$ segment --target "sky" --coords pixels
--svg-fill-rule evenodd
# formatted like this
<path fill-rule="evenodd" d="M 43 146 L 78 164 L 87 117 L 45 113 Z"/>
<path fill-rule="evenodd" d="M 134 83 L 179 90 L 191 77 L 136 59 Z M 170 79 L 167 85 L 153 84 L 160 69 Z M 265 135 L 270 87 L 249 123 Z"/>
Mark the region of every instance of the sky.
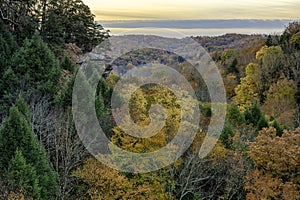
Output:
<path fill-rule="evenodd" d="M 83 0 L 84 3 L 88 5 L 96 16 L 96 20 L 102 21 L 121 20 L 180 20 L 203 19 L 261 19 L 265 20 L 272 19 L 284 19 L 293 20 L 300 19 L 300 0 Z"/>

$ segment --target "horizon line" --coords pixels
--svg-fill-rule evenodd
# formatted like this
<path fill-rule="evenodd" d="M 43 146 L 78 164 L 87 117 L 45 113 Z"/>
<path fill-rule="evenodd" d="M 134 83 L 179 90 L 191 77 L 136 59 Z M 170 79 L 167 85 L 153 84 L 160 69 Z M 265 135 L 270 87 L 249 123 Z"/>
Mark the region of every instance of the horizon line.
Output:
<path fill-rule="evenodd" d="M 239 19 L 235 18 L 229 19 L 219 19 L 215 18 L 217 19 L 135 19 L 137 20 L 133 19 L 115 20 L 100 20 L 98 19 L 94 21 L 99 22 L 135 22 L 141 22 L 146 21 L 144 22 L 155 21 L 238 21 L 236 20 L 243 21 L 300 21 L 300 17 L 299 19 L 295 19 L 289 18 L 291 19 L 286 18 L 278 19 L 280 18 L 268 19 L 250 19 L 252 18 L 246 19 Z"/>

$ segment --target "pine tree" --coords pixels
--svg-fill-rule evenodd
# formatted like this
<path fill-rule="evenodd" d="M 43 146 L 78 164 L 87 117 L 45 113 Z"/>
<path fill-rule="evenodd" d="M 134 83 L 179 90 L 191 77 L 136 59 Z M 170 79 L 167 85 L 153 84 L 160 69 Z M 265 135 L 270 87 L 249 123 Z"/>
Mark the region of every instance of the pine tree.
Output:
<path fill-rule="evenodd" d="M 62 60 L 60 66 L 61 69 L 64 69 L 70 71 L 72 74 L 76 68 L 76 64 L 73 62 L 69 56 L 65 55 Z"/>
<path fill-rule="evenodd" d="M 257 130 L 262 130 L 264 128 L 268 128 L 269 126 L 268 122 L 265 116 L 263 115 L 265 114 L 262 114 L 257 124 Z"/>
<path fill-rule="evenodd" d="M 236 104 L 232 104 L 232 106 L 231 104 L 228 110 L 228 119 L 232 125 L 237 126 L 235 125 L 239 125 L 245 122 L 245 120 L 244 116 L 239 110 L 237 105 Z"/>
<path fill-rule="evenodd" d="M 276 136 L 277 136 L 281 137 L 283 133 L 283 129 L 280 125 L 275 119 L 273 123 L 272 122 L 272 127 L 276 129 Z"/>
<path fill-rule="evenodd" d="M 48 16 L 43 28 L 44 32 L 43 33 L 45 40 L 56 46 L 62 42 L 69 43 L 74 43 L 84 51 L 90 51 L 101 42 L 108 37 L 108 32 L 104 30 L 102 26 L 94 21 L 94 16 L 91 12 L 88 6 L 84 4 L 82 0 L 54 0 L 49 2 Z"/>
<path fill-rule="evenodd" d="M 17 49 L 18 47 L 16 42 L 13 36 L 7 29 L 1 19 L 0 20 L 0 60 L 1 58 L 0 67 L 0 72 L 3 72 L 3 70 L 8 68 L 9 62 L 13 54 Z"/>
<path fill-rule="evenodd" d="M 7 29 L 1 19 L 0 20 L 0 70 L 0 107 L 1 111 L 5 111 L 5 105 L 4 96 L 9 89 L 8 84 L 11 84 L 11 80 L 6 79 L 8 78 L 7 76 L 11 71 L 10 67 L 11 61 L 12 56 L 17 49 L 18 47 L 16 42 L 14 38 L 10 32 Z"/>
<path fill-rule="evenodd" d="M 22 151 L 21 151 L 17 149 L 14 156 L 9 163 L 7 175 L 7 183 L 9 192 L 12 192 L 17 193 L 21 191 L 23 192 L 26 197 L 27 198 L 40 199 L 40 188 L 38 180 L 38 176 L 34 167 L 26 162 L 26 160 L 22 154 Z"/>
<path fill-rule="evenodd" d="M 231 137 L 233 137 L 235 134 L 230 123 L 228 122 L 227 121 L 220 136 L 220 139 L 226 148 L 230 148 L 232 144 Z"/>
<path fill-rule="evenodd" d="M 17 77 L 18 79 L 18 88 L 10 88 L 13 89 L 19 89 L 24 91 L 28 90 L 38 92 L 44 94 L 50 94 L 54 95 L 57 91 L 57 84 L 59 80 L 61 71 L 60 71 L 58 63 L 53 54 L 49 48 L 41 39 L 38 35 L 35 35 L 33 39 L 26 39 L 24 42 L 23 47 L 18 50 L 15 54 L 12 59 L 12 69 Z"/>
<path fill-rule="evenodd" d="M 253 104 L 253 105 L 244 112 L 245 119 L 247 124 L 251 124 L 255 127 L 256 127 L 262 115 L 262 113 L 260 109 L 258 104 L 256 103 Z"/>
<path fill-rule="evenodd" d="M 4 122 L 0 130 L 0 174 L 3 174 L 8 167 L 11 160 L 17 149 L 21 151 L 27 163 L 33 166 L 37 172 L 39 184 L 41 188 L 41 196 L 45 199 L 51 199 L 56 197 L 58 190 L 55 172 L 54 172 L 46 155 L 45 149 L 41 145 L 34 134 L 25 116 L 20 112 L 18 107 L 14 106 L 10 110 L 8 118 Z M 24 105 L 22 102 L 18 102 L 19 105 Z M 24 108 L 20 107 L 20 110 L 24 110 Z"/>

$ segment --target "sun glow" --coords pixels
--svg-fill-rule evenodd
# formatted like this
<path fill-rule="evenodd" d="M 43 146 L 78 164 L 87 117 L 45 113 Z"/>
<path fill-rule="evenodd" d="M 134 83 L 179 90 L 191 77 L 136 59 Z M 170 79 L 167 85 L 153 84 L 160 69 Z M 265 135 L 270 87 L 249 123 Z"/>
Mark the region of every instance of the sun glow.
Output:
<path fill-rule="evenodd" d="M 91 9 L 96 16 L 96 19 L 101 21 L 114 20 L 160 20 L 164 19 L 168 20 L 189 19 L 299 19 L 300 0 L 274 0 L 270 1 L 264 0 L 233 0 L 229 1 L 221 0 L 144 0 L 111 0 L 107 1 L 93 0 L 83 0 Z"/>

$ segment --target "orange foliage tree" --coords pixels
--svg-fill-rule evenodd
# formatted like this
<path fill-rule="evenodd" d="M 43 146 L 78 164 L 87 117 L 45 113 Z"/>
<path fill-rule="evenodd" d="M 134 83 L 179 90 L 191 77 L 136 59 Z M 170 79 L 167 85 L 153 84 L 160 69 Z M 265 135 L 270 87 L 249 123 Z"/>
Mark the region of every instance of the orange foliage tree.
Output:
<path fill-rule="evenodd" d="M 249 144 L 249 155 L 253 160 L 255 169 L 249 172 L 246 177 L 247 181 L 245 188 L 247 191 L 247 199 L 251 200 L 256 199 L 278 199 L 290 200 L 299 198 L 300 182 L 300 127 L 294 131 L 284 131 L 282 137 L 276 136 L 276 131 L 273 127 L 268 129 L 264 129 L 260 131 L 256 141 Z"/>

